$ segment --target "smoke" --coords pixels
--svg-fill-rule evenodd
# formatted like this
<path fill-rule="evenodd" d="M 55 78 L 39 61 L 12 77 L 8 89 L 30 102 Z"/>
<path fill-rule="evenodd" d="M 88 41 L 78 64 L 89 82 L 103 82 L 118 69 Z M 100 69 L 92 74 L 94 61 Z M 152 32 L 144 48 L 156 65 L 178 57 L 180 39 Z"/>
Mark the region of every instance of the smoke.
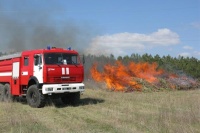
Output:
<path fill-rule="evenodd" d="M 20 51 L 24 50 L 42 48 L 46 48 L 47 45 L 58 47 L 62 47 L 66 48 L 70 46 L 71 47 L 81 52 L 83 51 L 85 46 L 86 48 L 89 43 L 90 39 L 90 32 L 84 25 L 80 25 L 76 24 L 73 20 L 66 19 L 66 13 L 64 17 L 63 7 L 61 5 L 53 3 L 56 6 L 53 8 L 49 7 L 44 9 L 41 8 L 37 9 L 25 7 L 21 8 L 20 3 L 22 3 L 30 7 L 31 3 L 25 2 L 27 3 L 20 2 L 18 1 L 11 5 L 7 6 L 4 2 L 0 2 L 0 52 Z M 37 1 L 35 4 L 40 2 Z"/>

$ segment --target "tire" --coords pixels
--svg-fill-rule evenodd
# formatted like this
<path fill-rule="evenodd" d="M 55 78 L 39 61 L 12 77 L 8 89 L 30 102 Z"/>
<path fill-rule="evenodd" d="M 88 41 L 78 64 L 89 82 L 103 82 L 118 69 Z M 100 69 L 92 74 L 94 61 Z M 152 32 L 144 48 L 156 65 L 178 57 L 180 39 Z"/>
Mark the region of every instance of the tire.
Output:
<path fill-rule="evenodd" d="M 64 104 L 69 105 L 77 105 L 79 103 L 80 99 L 80 92 L 74 92 L 76 93 L 71 93 L 65 94 L 62 98 L 61 96 L 61 100 Z"/>
<path fill-rule="evenodd" d="M 28 89 L 26 97 L 28 103 L 31 107 L 35 108 L 39 108 L 44 107 L 46 102 L 44 101 L 46 100 L 44 95 L 40 92 L 36 85 L 31 85 Z"/>
<path fill-rule="evenodd" d="M 1 83 L 0 86 L 0 102 L 4 101 L 3 100 L 3 89 L 4 87 Z"/>
<path fill-rule="evenodd" d="M 10 86 L 9 84 L 5 84 L 2 91 L 2 100 L 6 102 L 13 102 L 14 100 L 14 98 L 11 93 Z"/>

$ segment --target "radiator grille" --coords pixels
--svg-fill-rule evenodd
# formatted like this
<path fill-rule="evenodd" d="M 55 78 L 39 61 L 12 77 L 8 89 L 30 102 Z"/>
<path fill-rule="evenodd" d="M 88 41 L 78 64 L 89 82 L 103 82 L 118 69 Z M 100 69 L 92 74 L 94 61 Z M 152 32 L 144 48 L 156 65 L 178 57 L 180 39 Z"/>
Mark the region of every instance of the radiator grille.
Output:
<path fill-rule="evenodd" d="M 58 83 L 69 82 L 76 81 L 76 77 L 48 77 L 48 82 L 50 82 L 53 83 L 51 82 Z"/>

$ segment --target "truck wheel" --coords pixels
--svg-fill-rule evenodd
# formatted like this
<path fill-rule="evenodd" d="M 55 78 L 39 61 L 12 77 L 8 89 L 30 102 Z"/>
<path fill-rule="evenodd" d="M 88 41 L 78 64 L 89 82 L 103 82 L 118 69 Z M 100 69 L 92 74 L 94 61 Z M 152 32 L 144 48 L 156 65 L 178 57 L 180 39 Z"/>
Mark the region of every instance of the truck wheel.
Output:
<path fill-rule="evenodd" d="M 14 98 L 11 93 L 10 86 L 9 84 L 5 84 L 3 88 L 2 93 L 3 101 L 10 102 L 14 101 Z"/>
<path fill-rule="evenodd" d="M 0 102 L 3 101 L 3 89 L 4 87 L 1 83 L 0 85 Z"/>
<path fill-rule="evenodd" d="M 74 93 L 70 93 L 66 94 L 62 97 L 61 98 L 62 102 L 67 105 L 70 105 L 68 104 L 73 105 L 77 105 L 79 103 L 80 97 L 80 92 L 76 92 Z"/>
<path fill-rule="evenodd" d="M 26 97 L 28 104 L 32 107 L 36 108 L 40 108 L 45 106 L 45 97 L 39 90 L 36 85 L 31 85 L 28 89 Z"/>

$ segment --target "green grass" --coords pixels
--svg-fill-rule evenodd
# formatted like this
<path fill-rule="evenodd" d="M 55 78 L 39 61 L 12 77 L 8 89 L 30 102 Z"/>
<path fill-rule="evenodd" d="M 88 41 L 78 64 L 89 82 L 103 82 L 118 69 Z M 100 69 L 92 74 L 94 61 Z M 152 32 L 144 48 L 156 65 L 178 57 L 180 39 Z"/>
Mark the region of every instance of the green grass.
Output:
<path fill-rule="evenodd" d="M 112 92 L 92 87 L 92 88 L 86 90 L 84 94 L 81 96 L 81 100 L 79 105 L 75 107 L 71 106 L 63 106 L 62 104 L 52 105 L 48 105 L 43 108 L 38 109 L 29 107 L 28 105 L 19 102 L 11 103 L 0 103 L 0 133 L 18 133 L 64 133 L 68 132 L 77 133 L 96 133 L 100 132 L 102 133 L 106 132 L 111 133 L 128 133 L 132 132 L 143 133 L 153 133 L 157 132 L 172 133 L 195 133 L 200 132 L 200 90 L 182 91 L 149 92 L 134 92 L 130 93 Z"/>

